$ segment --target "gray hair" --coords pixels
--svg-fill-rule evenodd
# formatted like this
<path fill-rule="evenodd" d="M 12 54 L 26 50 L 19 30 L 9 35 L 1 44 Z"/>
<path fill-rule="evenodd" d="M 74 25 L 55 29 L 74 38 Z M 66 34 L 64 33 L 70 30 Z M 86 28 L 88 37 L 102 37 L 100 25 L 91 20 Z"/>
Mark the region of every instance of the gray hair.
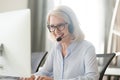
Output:
<path fill-rule="evenodd" d="M 61 5 L 63 6 L 59 6 L 55 8 L 50 12 L 48 13 L 47 20 L 47 24 L 50 24 L 50 16 L 57 16 L 63 18 L 65 22 L 67 22 L 69 26 L 68 27 L 69 31 L 75 38 L 75 40 L 83 40 L 84 39 L 84 35 L 81 29 L 80 30 L 80 26 L 77 18 L 75 14 L 72 9 L 68 8 L 70 7 L 65 6 Z"/>

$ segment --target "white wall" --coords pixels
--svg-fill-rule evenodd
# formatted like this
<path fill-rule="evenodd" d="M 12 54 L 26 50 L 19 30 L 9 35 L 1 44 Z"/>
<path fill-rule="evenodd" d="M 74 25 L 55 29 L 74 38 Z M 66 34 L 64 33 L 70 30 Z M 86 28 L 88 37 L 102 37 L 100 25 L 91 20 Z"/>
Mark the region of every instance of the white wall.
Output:
<path fill-rule="evenodd" d="M 28 0 L 0 0 L 0 12 L 4 12 L 13 10 L 24 9 L 28 7 Z"/>

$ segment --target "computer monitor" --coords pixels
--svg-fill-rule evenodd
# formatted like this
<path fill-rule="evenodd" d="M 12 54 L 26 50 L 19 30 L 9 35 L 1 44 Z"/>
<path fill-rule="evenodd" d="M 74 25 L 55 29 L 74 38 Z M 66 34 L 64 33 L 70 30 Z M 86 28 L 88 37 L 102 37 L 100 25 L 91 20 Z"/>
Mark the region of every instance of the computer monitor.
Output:
<path fill-rule="evenodd" d="M 3 48 L 2 55 L 0 55 L 0 75 L 7 76 L 12 76 L 23 77 L 27 77 L 31 75 L 31 36 L 30 19 L 30 11 L 29 9 L 26 9 L 22 10 L 12 11 L 8 12 L 0 13 L 0 45 L 2 46 L 3 43 Z"/>

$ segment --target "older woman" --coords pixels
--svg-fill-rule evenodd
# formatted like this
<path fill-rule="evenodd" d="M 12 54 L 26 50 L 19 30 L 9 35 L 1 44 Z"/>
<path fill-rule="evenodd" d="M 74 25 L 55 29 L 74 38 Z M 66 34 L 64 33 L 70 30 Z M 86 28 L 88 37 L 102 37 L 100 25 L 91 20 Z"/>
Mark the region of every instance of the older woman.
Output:
<path fill-rule="evenodd" d="M 77 19 L 73 11 L 69 8 L 65 6 L 60 6 L 52 10 L 48 15 L 47 22 L 48 26 L 47 26 L 51 35 L 52 38 L 56 44 L 49 54 L 45 63 L 43 67 L 38 72 L 33 75 L 36 75 L 29 78 L 30 80 L 34 80 L 35 78 L 35 76 L 37 76 L 37 80 L 98 80 L 99 75 L 98 72 L 96 57 L 95 50 L 94 46 L 89 42 L 85 40 L 84 39 L 84 35 L 80 29 L 80 27 Z"/>

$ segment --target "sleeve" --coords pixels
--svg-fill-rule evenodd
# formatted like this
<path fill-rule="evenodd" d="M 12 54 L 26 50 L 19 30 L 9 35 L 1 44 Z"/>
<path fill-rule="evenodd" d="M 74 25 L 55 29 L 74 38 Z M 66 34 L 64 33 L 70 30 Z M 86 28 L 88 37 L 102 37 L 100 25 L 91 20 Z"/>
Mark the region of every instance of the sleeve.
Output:
<path fill-rule="evenodd" d="M 97 80 L 99 79 L 99 75 L 97 62 L 95 50 L 94 46 L 92 46 L 88 47 L 88 48 L 85 55 L 85 80 Z M 89 79 L 89 78 L 90 78 L 91 79 Z M 80 78 L 80 80 L 81 80 L 81 79 Z"/>
<path fill-rule="evenodd" d="M 42 66 L 39 71 L 33 74 L 33 75 L 38 76 L 50 76 L 48 77 L 52 76 L 53 70 L 53 58 L 54 50 L 56 49 L 53 48 L 49 54 L 48 52 L 47 58 L 44 65 L 43 64 L 43 68 Z"/>

